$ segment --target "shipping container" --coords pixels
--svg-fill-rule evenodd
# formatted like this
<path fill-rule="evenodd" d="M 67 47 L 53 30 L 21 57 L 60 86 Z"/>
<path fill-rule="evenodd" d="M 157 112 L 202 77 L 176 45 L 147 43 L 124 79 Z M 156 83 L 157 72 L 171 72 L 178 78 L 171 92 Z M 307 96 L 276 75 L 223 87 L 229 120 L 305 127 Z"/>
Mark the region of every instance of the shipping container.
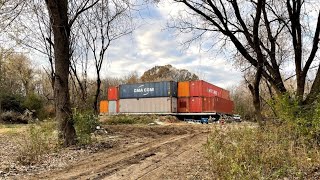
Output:
<path fill-rule="evenodd" d="M 200 97 L 190 97 L 189 102 L 189 108 L 190 106 L 189 112 L 195 113 L 199 113 L 203 112 L 203 103 L 202 99 L 204 98 Z"/>
<path fill-rule="evenodd" d="M 119 105 L 118 101 L 109 101 L 108 111 L 110 115 L 115 114 L 119 112 L 118 109 Z"/>
<path fill-rule="evenodd" d="M 177 97 L 177 82 L 169 81 L 164 81 L 162 82 L 150 82 L 146 83 L 128 84 L 120 85 L 119 89 L 120 93 L 120 99 L 141 98 L 162 97 Z"/>
<path fill-rule="evenodd" d="M 223 89 L 217 86 L 211 84 L 202 80 L 199 80 L 195 81 L 191 81 L 190 84 L 190 88 L 189 93 L 191 97 L 212 97 L 217 96 L 222 97 L 222 91 Z"/>
<path fill-rule="evenodd" d="M 178 82 L 178 97 L 189 97 L 190 95 L 189 91 L 190 87 L 190 82 L 188 81 L 184 81 L 186 82 Z"/>
<path fill-rule="evenodd" d="M 233 113 L 234 105 L 233 101 L 225 99 L 218 97 L 214 97 L 212 98 L 213 100 L 213 108 L 218 112 L 226 113 L 227 114 L 231 114 Z"/>
<path fill-rule="evenodd" d="M 119 102 L 120 106 L 119 111 L 121 113 L 173 113 L 177 112 L 177 98 L 173 97 L 160 97 L 156 98 L 147 98 L 127 99 L 120 99 Z"/>
<path fill-rule="evenodd" d="M 188 97 L 179 97 L 178 100 L 178 105 L 177 103 L 178 108 L 178 112 L 181 113 L 189 113 L 190 111 L 189 102 L 190 98 Z"/>
<path fill-rule="evenodd" d="M 108 100 L 111 101 L 115 101 L 119 99 L 118 96 L 119 98 L 118 94 L 119 90 L 118 92 L 118 87 L 109 87 L 108 90 Z"/>
<path fill-rule="evenodd" d="M 100 113 L 108 113 L 108 101 L 107 100 L 104 100 L 100 101 Z"/>
<path fill-rule="evenodd" d="M 178 103 L 178 110 L 180 110 L 184 112 L 196 113 L 213 112 L 221 113 L 232 114 L 234 106 L 232 101 L 218 97 L 190 97 L 190 98 L 185 98 L 180 101 L 186 102 L 188 101 L 187 99 L 189 99 L 189 103 L 188 105 L 189 109 L 189 111 L 186 111 L 186 110 L 179 107 L 180 104 Z M 180 100 L 177 101 L 179 102 Z"/>
<path fill-rule="evenodd" d="M 221 97 L 225 99 L 230 100 L 230 92 L 228 90 L 222 89 L 222 92 Z"/>

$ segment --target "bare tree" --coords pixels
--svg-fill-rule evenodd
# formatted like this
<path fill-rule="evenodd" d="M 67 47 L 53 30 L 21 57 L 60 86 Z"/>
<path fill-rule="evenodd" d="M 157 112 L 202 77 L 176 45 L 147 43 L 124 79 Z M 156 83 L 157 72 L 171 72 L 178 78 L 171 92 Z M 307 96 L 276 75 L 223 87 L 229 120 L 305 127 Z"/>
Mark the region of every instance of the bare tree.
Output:
<path fill-rule="evenodd" d="M 318 69 L 311 88 L 310 92 L 305 92 L 306 77 L 310 71 L 311 64 L 319 65 L 315 61 L 317 56 L 319 40 L 320 26 L 320 10 L 316 8 L 317 16 L 316 25 L 314 26 L 305 20 L 311 8 L 307 1 L 293 0 L 279 1 L 263 0 L 253 1 L 247 0 L 243 1 L 231 0 L 222 0 L 216 1 L 208 0 L 204 1 L 192 0 L 174 0 L 174 1 L 187 6 L 188 10 L 187 17 L 182 18 L 178 23 L 172 26 L 179 29 L 183 32 L 198 32 L 198 35 L 193 38 L 196 39 L 209 34 L 217 34 L 224 40 L 226 44 L 232 44 L 247 62 L 247 68 L 252 67 L 256 68 L 256 78 L 251 88 L 253 92 L 255 107 L 259 109 L 259 86 L 261 78 L 266 79 L 278 95 L 288 93 L 284 83 L 282 68 L 284 68 L 284 62 L 293 64 L 295 67 L 296 87 L 297 85 L 296 97 L 300 102 L 300 104 L 308 106 L 312 104 L 320 92 L 320 69 Z M 310 5 L 319 6 L 319 3 Z M 312 30 L 307 28 L 312 26 Z"/>
<path fill-rule="evenodd" d="M 134 27 L 129 23 L 130 18 L 129 11 L 130 6 L 129 1 L 125 0 L 113 0 L 109 1 L 101 0 L 95 7 L 88 10 L 78 21 L 81 32 L 85 40 L 87 45 L 90 50 L 93 57 L 96 73 L 96 92 L 94 96 L 94 100 L 93 107 L 95 112 L 98 113 L 98 103 L 100 95 L 101 89 L 101 77 L 100 73 L 104 62 L 106 58 L 106 52 L 112 42 L 119 38 L 132 32 Z"/>
<path fill-rule="evenodd" d="M 56 118 L 59 122 L 59 126 L 60 138 L 64 141 L 64 145 L 68 146 L 76 143 L 76 133 L 74 127 L 74 123 L 72 118 L 72 114 L 70 102 L 69 85 L 69 77 L 70 59 L 71 55 L 70 48 L 71 29 L 74 23 L 81 14 L 91 8 L 98 3 L 98 0 L 94 1 L 90 0 L 80 1 L 74 1 L 70 2 L 66 0 L 45 0 L 49 14 L 54 40 L 55 73 L 54 91 L 56 112 Z"/>

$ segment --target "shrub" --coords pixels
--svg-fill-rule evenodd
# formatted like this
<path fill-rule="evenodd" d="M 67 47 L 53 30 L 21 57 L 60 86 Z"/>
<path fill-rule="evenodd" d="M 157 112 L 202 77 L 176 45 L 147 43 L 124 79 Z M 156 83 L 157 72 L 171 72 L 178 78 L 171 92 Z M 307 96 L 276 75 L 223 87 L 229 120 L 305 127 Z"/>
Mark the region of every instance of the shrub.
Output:
<path fill-rule="evenodd" d="M 99 125 L 98 120 L 98 116 L 91 112 L 85 112 L 81 113 L 81 112 L 74 111 L 73 116 L 73 117 L 75 124 L 76 134 L 77 132 L 78 143 L 81 145 L 89 144 L 92 143 L 91 133 L 95 131 L 96 126 L 98 126 Z"/>
<path fill-rule="evenodd" d="M 48 116 L 44 110 L 44 102 L 42 98 L 40 96 L 33 93 L 27 96 L 23 102 L 23 106 L 27 109 L 28 109 L 35 112 L 34 113 L 33 116 L 38 118 L 42 120 L 46 118 Z"/>
<path fill-rule="evenodd" d="M 294 100 L 287 95 L 283 95 L 285 96 L 278 97 L 273 103 L 274 108 L 281 123 L 290 124 L 295 130 L 295 134 L 298 136 L 304 136 L 308 142 L 312 145 L 316 142 L 320 146 L 320 103 L 316 102 L 312 107 L 307 109 L 299 105 L 297 101 Z"/>
<path fill-rule="evenodd" d="M 57 123 L 49 121 L 51 122 L 45 122 L 29 125 L 27 132 L 23 139 L 19 142 L 18 155 L 18 161 L 24 165 L 29 165 L 41 162 L 43 155 L 49 154 L 49 153 L 55 151 L 58 146 L 58 137 L 56 129 L 56 124 Z"/>
<path fill-rule="evenodd" d="M 250 127 L 244 127 L 237 129 L 216 129 L 209 138 L 205 147 L 212 172 L 219 179 L 267 179 L 300 178 L 304 178 L 306 172 L 309 172 L 313 168 L 320 165 L 319 149 L 315 147 L 306 146 L 304 137 L 297 137 L 295 133 L 295 128 L 290 125 L 285 125 L 283 124 L 280 126 L 269 125 L 263 129 Z"/>
<path fill-rule="evenodd" d="M 4 111 L 12 111 L 22 113 L 25 109 L 22 104 L 23 98 L 17 95 L 4 95 L 1 97 L 1 109 Z"/>

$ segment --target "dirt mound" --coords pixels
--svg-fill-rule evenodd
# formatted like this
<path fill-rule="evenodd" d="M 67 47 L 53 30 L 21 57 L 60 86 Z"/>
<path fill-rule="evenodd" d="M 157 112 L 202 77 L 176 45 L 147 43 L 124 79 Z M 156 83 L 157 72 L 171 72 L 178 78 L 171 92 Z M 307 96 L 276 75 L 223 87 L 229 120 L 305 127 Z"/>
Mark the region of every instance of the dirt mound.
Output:
<path fill-rule="evenodd" d="M 104 127 L 107 131 L 108 133 L 121 134 L 128 136 L 144 137 L 148 137 L 155 138 L 165 135 L 180 135 L 194 132 L 194 129 L 190 128 L 191 127 L 177 126 L 169 126 L 171 125 L 165 126 L 149 126 L 129 125 L 105 125 Z"/>

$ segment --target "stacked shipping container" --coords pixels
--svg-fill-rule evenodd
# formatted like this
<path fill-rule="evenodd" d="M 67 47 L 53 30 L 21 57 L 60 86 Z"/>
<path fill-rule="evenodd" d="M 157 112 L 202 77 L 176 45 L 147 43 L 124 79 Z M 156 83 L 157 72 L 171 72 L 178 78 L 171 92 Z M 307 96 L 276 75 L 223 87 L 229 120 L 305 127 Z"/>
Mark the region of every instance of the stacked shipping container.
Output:
<path fill-rule="evenodd" d="M 177 82 L 169 81 L 165 81 L 161 82 L 153 82 L 133 84 L 128 84 L 120 85 L 120 105 L 119 112 L 122 113 L 172 113 L 177 112 Z"/>
<path fill-rule="evenodd" d="M 108 107 L 108 113 L 110 114 L 114 114 L 119 113 L 119 95 L 118 97 L 119 91 L 119 87 L 109 87 L 108 90 L 108 102 L 109 100 Z"/>
<path fill-rule="evenodd" d="M 182 113 L 193 113 L 216 112 L 231 114 L 233 110 L 233 103 L 230 99 L 229 91 L 223 89 L 204 81 L 198 80 L 200 81 L 176 82 L 170 81 L 129 84 L 124 84 L 117 87 L 112 87 L 108 88 L 108 101 L 101 101 L 100 106 L 100 112 L 112 114 L 119 113 L 173 113 L 177 112 Z"/>
<path fill-rule="evenodd" d="M 215 112 L 219 112 L 224 113 L 231 114 L 233 110 L 233 102 L 230 100 L 229 91 L 225 90 L 221 88 L 204 81 L 198 80 L 200 81 L 180 82 L 178 84 L 178 112 L 183 113 L 192 113 Z"/>

